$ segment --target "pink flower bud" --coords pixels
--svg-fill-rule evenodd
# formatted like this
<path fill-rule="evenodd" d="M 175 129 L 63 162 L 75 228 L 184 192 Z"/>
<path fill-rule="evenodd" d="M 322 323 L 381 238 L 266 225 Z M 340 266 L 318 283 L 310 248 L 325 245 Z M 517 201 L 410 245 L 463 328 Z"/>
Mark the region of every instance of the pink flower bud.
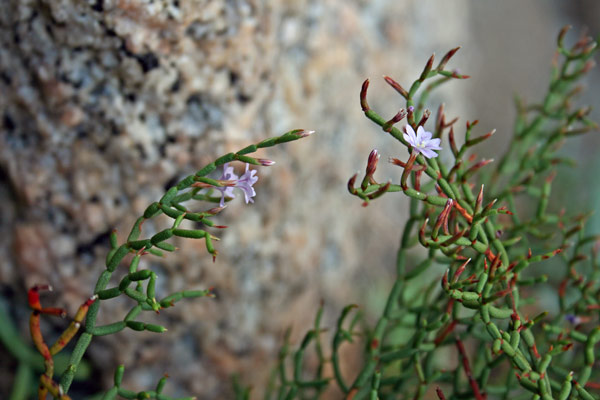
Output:
<path fill-rule="evenodd" d="M 380 155 L 379 155 L 377 150 L 373 149 L 369 155 L 366 170 L 366 174 L 370 176 L 375 172 Z"/>
<path fill-rule="evenodd" d="M 305 130 L 303 129 L 296 132 L 294 133 L 301 138 L 303 138 L 311 135 L 316 132 L 313 130 Z"/>
<path fill-rule="evenodd" d="M 257 159 L 259 163 L 263 166 L 271 166 L 275 164 L 275 161 L 266 159 Z"/>

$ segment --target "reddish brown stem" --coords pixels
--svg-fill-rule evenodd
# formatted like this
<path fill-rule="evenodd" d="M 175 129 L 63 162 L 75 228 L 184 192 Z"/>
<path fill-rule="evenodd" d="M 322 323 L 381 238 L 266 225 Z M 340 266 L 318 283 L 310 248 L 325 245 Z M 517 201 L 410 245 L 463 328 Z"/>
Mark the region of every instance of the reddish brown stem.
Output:
<path fill-rule="evenodd" d="M 442 400 L 446 400 L 445 396 L 440 387 L 436 387 L 436 393 L 439 399 Z"/>
<path fill-rule="evenodd" d="M 473 392 L 474 398 L 477 400 L 485 400 L 486 398 L 485 394 L 482 394 L 479 388 L 477 381 L 473 378 L 469 362 L 466 353 L 464 346 L 461 340 L 457 338 L 456 341 L 457 348 L 460 354 L 460 357 L 462 362 L 463 368 L 468 379 Z"/>

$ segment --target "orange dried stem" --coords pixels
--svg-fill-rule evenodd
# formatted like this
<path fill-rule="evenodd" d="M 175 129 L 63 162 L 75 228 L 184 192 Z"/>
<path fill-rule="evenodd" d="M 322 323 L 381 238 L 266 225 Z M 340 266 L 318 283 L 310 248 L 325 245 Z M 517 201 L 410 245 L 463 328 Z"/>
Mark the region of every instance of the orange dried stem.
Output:
<path fill-rule="evenodd" d="M 71 400 L 70 396 L 63 393 L 62 389 L 59 384 L 55 382 L 52 378 L 44 374 L 40 378 L 41 387 L 38 392 L 38 397 L 42 391 L 42 387 L 48 392 L 56 399 L 65 400 Z M 44 398 L 46 397 L 44 393 Z"/>

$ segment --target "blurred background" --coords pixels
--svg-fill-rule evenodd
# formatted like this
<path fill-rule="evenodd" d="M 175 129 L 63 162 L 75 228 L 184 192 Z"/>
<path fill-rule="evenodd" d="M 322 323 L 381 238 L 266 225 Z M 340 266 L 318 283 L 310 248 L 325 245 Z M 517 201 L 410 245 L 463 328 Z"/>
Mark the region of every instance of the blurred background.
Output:
<path fill-rule="evenodd" d="M 596 1 L 508 1 L 274 0 L 163 0 L 6 0 L 0 3 L 0 234 L 0 306 L 4 312 L 0 325 L 14 327 L 27 347 L 29 342 L 26 290 L 35 283 L 50 283 L 56 291 L 44 297 L 45 305 L 66 307 L 71 315 L 90 294 L 104 264 L 110 231 L 115 227 L 123 241 L 136 217 L 169 186 L 222 154 L 295 128 L 317 130 L 310 138 L 259 153 L 277 162 L 276 167 L 259 168 L 255 204 L 245 205 L 239 196 L 216 220 L 230 228 L 217 232 L 219 256 L 214 265 L 202 242 L 178 241 L 179 251 L 162 260 L 148 258 L 141 262 L 159 273 L 159 297 L 178 290 L 216 287 L 217 298 L 186 301 L 146 321 L 165 324 L 170 332 L 161 335 L 128 331 L 94 340 L 85 359 L 92 386 L 73 385 L 74 398 L 110 387 L 114 369 L 120 362 L 126 365 L 124 386 L 136 391 L 151 388 L 165 372 L 172 376 L 166 390 L 170 395 L 196 395 L 203 399 L 230 398 L 233 372 L 261 394 L 287 327 L 292 327 L 292 341 L 298 341 L 311 324 L 320 301 L 325 302 L 325 326 L 331 326 L 344 304 L 358 303 L 367 315 L 378 315 L 393 279 L 395 251 L 407 209 L 402 195 L 389 194 L 366 208 L 346 191 L 347 178 L 364 167 L 370 150 L 377 147 L 382 156 L 376 179 L 397 181 L 401 172 L 385 162 L 389 156 L 403 156 L 405 150 L 362 116 L 358 99 L 361 82 L 370 77 L 369 105 L 385 117 L 392 117 L 404 103 L 381 77 L 387 74 L 409 87 L 433 52 L 440 58 L 451 48 L 463 46 L 448 66 L 473 78 L 448 84 L 431 99 L 432 109 L 445 102 L 448 116 L 460 116 L 460 121 L 480 119 L 478 134 L 497 128 L 497 132 L 480 151 L 480 156 L 497 158 L 512 135 L 513 98 L 518 92 L 527 101 L 537 101 L 546 90 L 557 32 L 567 23 L 574 26 L 566 42 L 573 42 L 585 28 L 596 38 L 600 32 L 600 4 Z M 592 209 L 600 201 L 598 135 L 594 133 L 568 142 L 564 150 L 577 160 L 581 169 L 560 171 L 553 195 L 567 210 Z M 7 398 L 20 360 L 25 360 L 19 344 L 0 343 L 0 370 L 0 397 Z M 133 303 L 120 299 L 103 302 L 98 324 L 120 320 Z M 590 75 L 581 102 L 599 108 L 600 74 L 596 68 Z M 62 331 L 67 322 L 47 319 L 43 328 L 50 334 Z M 600 232 L 600 217 L 594 216 L 589 224 Z"/>

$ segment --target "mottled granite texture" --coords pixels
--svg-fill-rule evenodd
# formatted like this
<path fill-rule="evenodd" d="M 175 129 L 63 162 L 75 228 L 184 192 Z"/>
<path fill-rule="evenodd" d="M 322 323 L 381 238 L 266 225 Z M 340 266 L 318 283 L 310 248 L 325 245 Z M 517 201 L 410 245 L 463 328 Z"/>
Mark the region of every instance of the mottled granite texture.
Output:
<path fill-rule="evenodd" d="M 213 265 L 201 242 L 179 241 L 180 251 L 163 260 L 146 259 L 159 274 L 158 294 L 186 288 L 216 287 L 218 300 L 185 301 L 159 315 L 146 318 L 167 324 L 169 333 L 160 335 L 127 331 L 93 341 L 88 356 L 101 372 L 100 386 L 107 387 L 116 364 L 126 363 L 125 387 L 147 390 L 166 371 L 172 377 L 168 389 L 172 395 L 194 394 L 204 399 L 229 397 L 229 376 L 236 371 L 260 393 L 271 367 L 285 327 L 293 325 L 296 340 L 308 328 L 319 301 L 325 300 L 327 321 L 332 321 L 343 304 L 359 301 L 366 308 L 378 306 L 379 298 L 366 299 L 361 291 L 368 287 L 384 295 L 392 270 L 397 229 L 403 220 L 403 203 L 391 196 L 366 209 L 346 193 L 345 182 L 356 170 L 362 169 L 371 147 L 380 147 L 383 158 L 405 153 L 363 119 L 358 103 L 358 90 L 365 77 L 372 77 L 370 104 L 391 117 L 403 103 L 378 77 L 388 73 L 406 84 L 416 76 L 432 50 L 439 54 L 458 44 L 472 47 L 465 60 L 458 57 L 452 64 L 474 75 L 480 38 L 473 35 L 469 2 L 461 1 L 461 7 L 438 1 L 331 0 L 327 1 L 83 0 L 4 0 L 0 4 L 0 106 L 2 120 L 0 142 L 1 191 L 0 231 L 5 239 L 0 245 L 0 284 L 15 306 L 14 316 L 25 316 L 24 289 L 36 282 L 51 282 L 57 294 L 51 300 L 72 312 L 90 293 L 103 264 L 109 233 L 114 227 L 124 236 L 137 215 L 170 184 L 224 153 L 296 127 L 319 131 L 309 139 L 260 153 L 277 161 L 277 166 L 260 170 L 255 205 L 247 206 L 237 200 L 218 220 L 231 228 L 215 234 L 221 237 L 217 262 Z M 440 96 L 455 115 L 470 106 L 469 86 L 455 83 Z M 132 306 L 130 301 L 104 302 L 98 323 L 112 322 Z M 398 171 L 382 164 L 379 176 L 398 178 Z M 544 27 L 549 50 L 557 24 Z M 161 222 L 144 226 L 149 234 L 163 228 Z M 26 335 L 26 321 L 21 319 L 19 327 Z M 471 112 L 464 116 L 473 120 L 478 114 Z"/>

